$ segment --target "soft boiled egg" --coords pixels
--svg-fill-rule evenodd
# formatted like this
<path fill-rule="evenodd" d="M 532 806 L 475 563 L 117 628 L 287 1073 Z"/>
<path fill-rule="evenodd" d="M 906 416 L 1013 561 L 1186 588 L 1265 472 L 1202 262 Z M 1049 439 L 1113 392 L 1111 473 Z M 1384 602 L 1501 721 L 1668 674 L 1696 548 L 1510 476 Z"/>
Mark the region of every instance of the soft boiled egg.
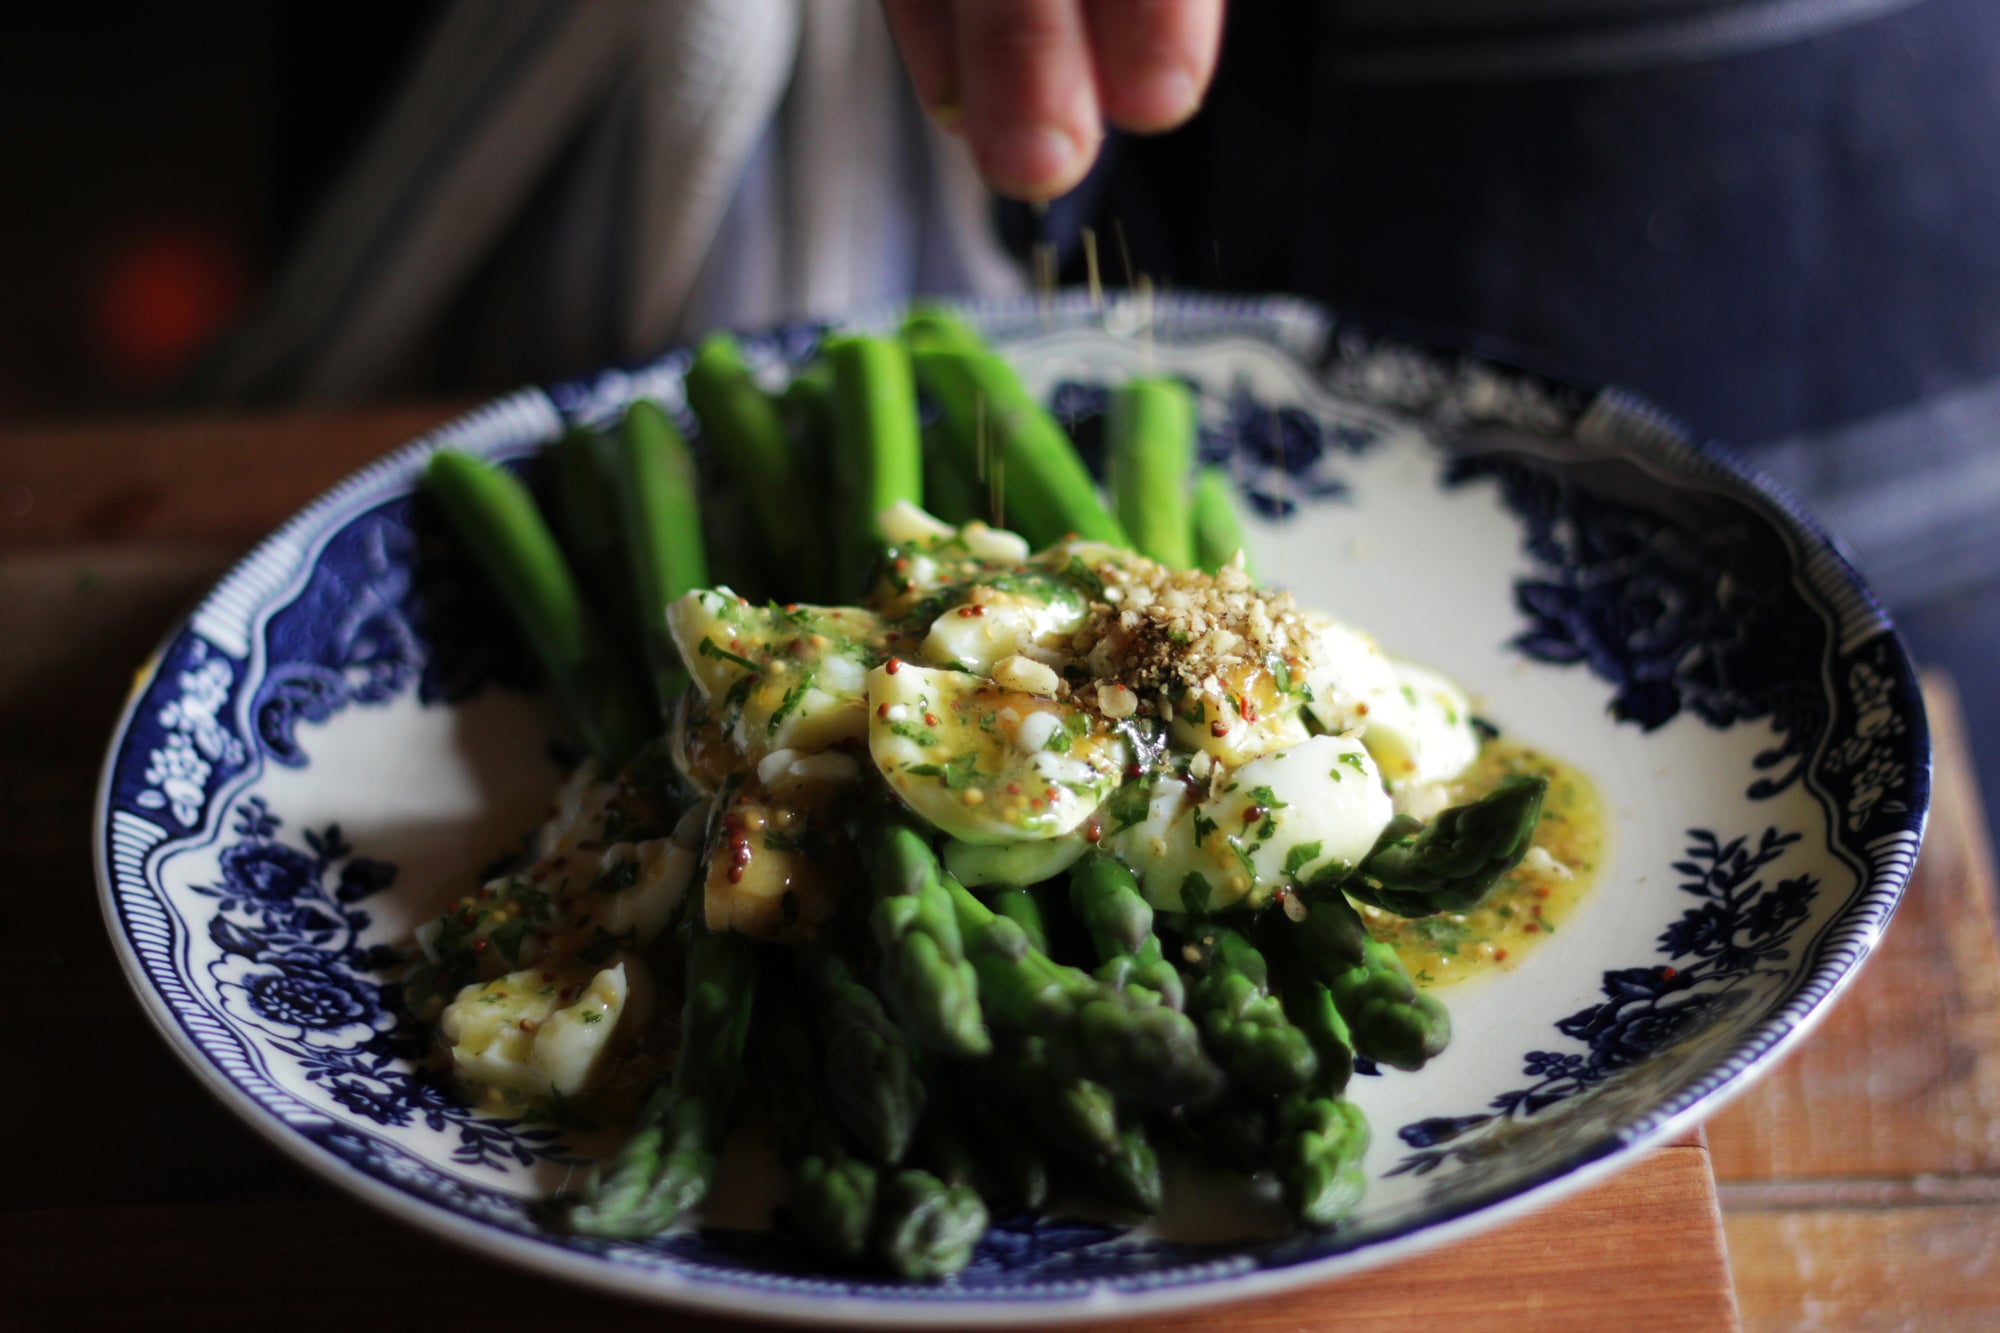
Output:
<path fill-rule="evenodd" d="M 859 608 L 804 606 L 757 606 L 724 590 L 696 590 L 668 605 L 668 627 L 696 686 L 734 747 L 755 758 L 777 750 L 814 751 L 866 734 L 863 708 L 867 667 L 884 628 L 876 616 Z"/>
<path fill-rule="evenodd" d="M 1448 779 L 1463 770 L 1478 754 L 1479 738 L 1472 725 L 1470 701 L 1452 681 L 1423 667 L 1389 658 L 1370 637 L 1319 613 L 1304 613 L 1313 665 L 1305 677 L 1311 697 L 1306 710 L 1327 731 L 1357 733 L 1374 757 L 1390 790 Z"/>
<path fill-rule="evenodd" d="M 1173 775 L 1161 775 L 1145 793 L 1146 803 L 1114 801 L 1104 845 L 1134 870 L 1149 901 L 1161 910 L 1209 913 L 1237 906 L 1261 907 L 1280 885 L 1301 883 L 1354 866 L 1366 856 L 1394 811 L 1368 750 L 1352 735 L 1324 735 L 1256 759 L 1229 773 L 1213 793 Z"/>
<path fill-rule="evenodd" d="M 462 989 L 440 1017 L 439 1030 L 448 1046 L 456 1073 L 467 1082 L 532 1097 L 574 1096 L 597 1082 L 616 1042 L 643 1021 L 650 1007 L 650 982 L 637 958 L 624 958 L 603 969 L 575 961 L 515 972 Z"/>
<path fill-rule="evenodd" d="M 889 786 L 912 810 L 949 835 L 969 843 L 1019 842 L 1058 837 L 1078 827 L 1117 785 L 1127 761 L 1125 742 L 1083 710 L 1053 697 L 1012 689 L 972 674 L 891 660 L 868 677 L 868 730 L 871 758 Z"/>
<path fill-rule="evenodd" d="M 1046 662 L 1058 661 L 1061 645 L 1086 621 L 1087 603 L 1072 585 L 1052 575 L 1030 569 L 990 577 L 969 587 L 965 597 L 936 618 L 919 651 L 930 664 L 986 675 L 1001 659 L 1022 654 Z"/>

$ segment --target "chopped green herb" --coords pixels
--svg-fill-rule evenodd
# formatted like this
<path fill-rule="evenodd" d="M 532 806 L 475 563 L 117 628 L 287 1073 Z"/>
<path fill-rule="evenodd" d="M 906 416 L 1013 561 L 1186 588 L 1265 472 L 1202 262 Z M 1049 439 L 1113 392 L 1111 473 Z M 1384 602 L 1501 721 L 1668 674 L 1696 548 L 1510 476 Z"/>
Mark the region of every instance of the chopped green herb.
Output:
<path fill-rule="evenodd" d="M 1244 847 L 1237 837 L 1229 837 L 1227 841 L 1230 849 L 1248 881 L 1252 883 L 1256 882 L 1256 874 L 1250 851 Z"/>
<path fill-rule="evenodd" d="M 912 742 L 927 749 L 935 747 L 940 743 L 937 733 L 913 723 L 901 722 L 889 722 L 888 728 L 892 734 Z"/>
<path fill-rule="evenodd" d="M 723 701 L 722 710 L 725 714 L 738 714 L 747 701 L 749 693 L 754 689 L 760 677 L 755 674 L 747 674 L 739 677 L 726 694 Z"/>
<path fill-rule="evenodd" d="M 767 725 L 767 734 L 775 734 L 783 720 L 799 706 L 807 692 L 813 687 L 815 677 L 813 672 L 806 672 L 797 683 L 787 690 L 778 707 L 772 714 Z"/>
<path fill-rule="evenodd" d="M 721 647 L 712 640 L 705 637 L 700 642 L 697 649 L 698 655 L 733 662 L 753 672 L 761 670 L 757 662 Z"/>
<path fill-rule="evenodd" d="M 1286 855 L 1283 871 L 1287 877 L 1296 877 L 1301 870 L 1321 855 L 1322 843 L 1318 841 L 1294 845 Z"/>
<path fill-rule="evenodd" d="M 905 771 L 912 775 L 939 778 L 949 790 L 960 790 L 976 786 L 992 785 L 998 782 L 997 776 L 984 773 L 977 768 L 977 756 L 967 753 L 957 755 L 943 764 L 923 764 L 911 766 Z"/>
<path fill-rule="evenodd" d="M 493 945 L 510 966 L 518 965 L 521 945 L 526 934 L 536 927 L 524 913 L 511 917 L 493 929 L 489 937 Z"/>
<path fill-rule="evenodd" d="M 1114 834 L 1121 832 L 1144 821 L 1150 809 L 1150 789 L 1142 782 L 1131 782 L 1119 788 L 1105 803 L 1103 808 L 1110 817 L 1111 826 L 1108 832 Z"/>

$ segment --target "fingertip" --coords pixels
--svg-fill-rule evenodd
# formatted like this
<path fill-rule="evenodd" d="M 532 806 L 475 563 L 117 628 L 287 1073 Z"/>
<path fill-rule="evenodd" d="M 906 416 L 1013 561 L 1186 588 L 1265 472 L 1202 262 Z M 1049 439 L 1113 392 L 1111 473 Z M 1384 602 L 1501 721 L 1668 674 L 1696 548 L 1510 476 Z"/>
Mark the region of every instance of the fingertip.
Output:
<path fill-rule="evenodd" d="M 974 156 L 981 175 L 996 192 L 1027 202 L 1046 201 L 1067 192 L 1084 178 L 1095 155 L 1097 143 L 1086 143 L 1074 133 L 1051 125 L 1024 125 L 1008 127 L 974 142 Z"/>
<path fill-rule="evenodd" d="M 1222 40 L 1224 0 L 1086 0 L 1098 92 L 1107 119 L 1119 128 L 1138 133 L 1155 133 L 1181 126 L 1198 111 L 1216 68 Z"/>
<path fill-rule="evenodd" d="M 1113 80 L 1099 92 L 1106 118 L 1119 128 L 1136 133 L 1158 133 L 1176 128 L 1192 118 L 1201 107 L 1203 84 L 1189 71 L 1179 68 L 1166 68 L 1149 72 L 1144 77 Z"/>

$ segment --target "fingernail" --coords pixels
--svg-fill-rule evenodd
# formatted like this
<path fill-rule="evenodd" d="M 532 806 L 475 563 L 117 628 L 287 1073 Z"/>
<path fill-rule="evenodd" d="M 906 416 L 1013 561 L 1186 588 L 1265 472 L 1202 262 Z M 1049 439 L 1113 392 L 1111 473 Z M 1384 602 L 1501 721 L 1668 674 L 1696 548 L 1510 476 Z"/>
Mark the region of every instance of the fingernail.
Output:
<path fill-rule="evenodd" d="M 1119 114 L 1119 123 L 1138 132 L 1157 132 L 1182 124 L 1200 109 L 1201 85 L 1192 74 L 1183 69 L 1165 68 L 1152 73 L 1138 83 L 1126 85 L 1117 95 L 1115 106 Z"/>
<path fill-rule="evenodd" d="M 1026 126 L 1005 130 L 981 144 L 980 167 L 990 183 L 1003 192 L 1030 195 L 1045 195 L 1068 187 L 1083 173 L 1083 147 L 1073 136 L 1049 126 Z"/>
<path fill-rule="evenodd" d="M 1162 118 L 1177 121 L 1190 117 L 1199 108 L 1200 88 L 1193 76 L 1183 69 L 1168 69 L 1157 74 L 1153 80 L 1153 99 Z"/>

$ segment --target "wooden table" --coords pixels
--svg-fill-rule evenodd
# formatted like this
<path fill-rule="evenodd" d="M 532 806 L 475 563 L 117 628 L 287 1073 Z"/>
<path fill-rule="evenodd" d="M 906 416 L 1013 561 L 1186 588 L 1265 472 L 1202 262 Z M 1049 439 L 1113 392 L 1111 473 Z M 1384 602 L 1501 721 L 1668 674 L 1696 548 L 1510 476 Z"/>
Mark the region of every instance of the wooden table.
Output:
<path fill-rule="evenodd" d="M 295 1326 L 548 1321 L 584 1312 L 596 1326 L 658 1326 L 658 1313 L 503 1269 L 409 1231 L 307 1177 L 209 1099 L 145 1022 L 103 937 L 86 836 L 98 763 L 134 667 L 234 557 L 294 508 L 347 471 L 450 414 L 424 406 L 352 414 L 134 423 L 0 432 L 0 937 L 0 1140 L 13 1145 L 0 1224 L 0 1326 L 250 1326 L 278 1317 Z M 1940 742 L 1937 807 L 1916 882 L 1876 958 L 1808 1044 L 1711 1123 L 1585 1193 L 1445 1251 L 1289 1296 L 1158 1321 L 1147 1329 L 1407 1329 L 1413 1319 L 1481 1329 L 1728 1329 L 1807 1328 L 2000 1327 L 2000 965 L 1996 957 L 1992 867 L 1948 682 L 1929 684 Z M 672 1327 L 733 1326 L 674 1317 Z"/>

